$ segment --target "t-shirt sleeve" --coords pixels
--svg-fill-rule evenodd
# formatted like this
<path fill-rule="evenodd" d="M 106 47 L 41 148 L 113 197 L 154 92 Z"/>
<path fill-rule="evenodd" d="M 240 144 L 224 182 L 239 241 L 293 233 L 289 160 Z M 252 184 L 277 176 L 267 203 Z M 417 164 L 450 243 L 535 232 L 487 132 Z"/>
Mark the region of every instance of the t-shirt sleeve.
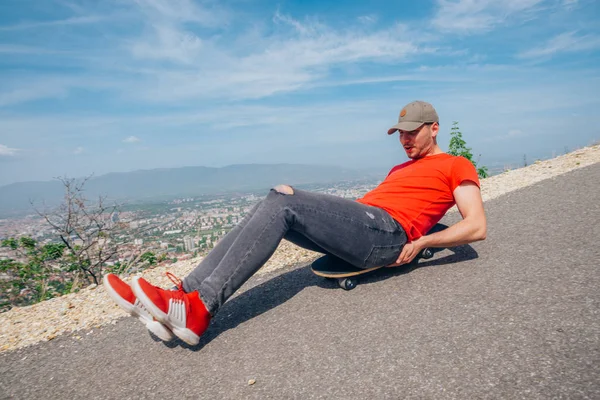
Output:
<path fill-rule="evenodd" d="M 450 181 L 450 185 L 452 193 L 463 181 L 471 181 L 475 183 L 480 188 L 480 183 L 476 169 L 474 165 L 467 159 L 461 156 L 457 157 L 452 166 Z"/>

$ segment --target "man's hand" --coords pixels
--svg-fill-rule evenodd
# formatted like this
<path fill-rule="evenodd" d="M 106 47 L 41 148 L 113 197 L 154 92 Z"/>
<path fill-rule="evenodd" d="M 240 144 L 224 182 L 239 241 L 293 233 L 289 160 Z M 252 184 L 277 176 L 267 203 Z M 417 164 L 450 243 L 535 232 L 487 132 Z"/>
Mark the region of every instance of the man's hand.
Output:
<path fill-rule="evenodd" d="M 420 238 L 411 242 L 407 242 L 403 247 L 401 252 L 398 258 L 394 264 L 387 265 L 386 267 L 394 267 L 410 263 L 425 247 L 423 244 L 422 238 Z"/>
<path fill-rule="evenodd" d="M 487 229 L 486 219 L 479 187 L 473 182 L 469 181 L 465 181 L 454 190 L 454 196 L 457 207 L 463 218 L 464 219 L 442 231 L 423 236 L 411 242 L 405 244 L 396 262 L 387 266 L 393 267 L 405 264 L 410 262 L 426 247 L 441 248 L 452 247 L 486 239 Z"/>

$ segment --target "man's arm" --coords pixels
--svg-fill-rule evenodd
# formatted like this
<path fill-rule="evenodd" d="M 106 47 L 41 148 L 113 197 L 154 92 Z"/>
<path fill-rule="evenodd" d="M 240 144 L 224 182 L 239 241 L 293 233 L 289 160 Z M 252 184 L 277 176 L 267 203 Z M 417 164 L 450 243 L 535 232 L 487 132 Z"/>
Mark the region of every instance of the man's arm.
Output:
<path fill-rule="evenodd" d="M 469 181 L 465 181 L 455 189 L 453 193 L 456 204 L 463 219 L 459 222 L 442 231 L 423 236 L 416 240 L 408 243 L 403 247 L 402 251 L 395 264 L 389 266 L 395 266 L 405 264 L 413 260 L 420 251 L 428 247 L 452 247 L 486 239 L 487 226 L 483 203 L 479 187 L 473 182 Z"/>

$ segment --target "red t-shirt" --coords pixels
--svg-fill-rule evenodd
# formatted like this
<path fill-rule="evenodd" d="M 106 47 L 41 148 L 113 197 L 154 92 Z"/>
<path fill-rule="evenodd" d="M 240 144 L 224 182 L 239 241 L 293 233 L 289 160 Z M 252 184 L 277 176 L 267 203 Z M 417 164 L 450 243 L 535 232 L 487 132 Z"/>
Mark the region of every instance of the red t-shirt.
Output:
<path fill-rule="evenodd" d="M 455 203 L 453 192 L 463 181 L 468 180 L 480 185 L 477 172 L 473 164 L 464 157 L 453 156 L 446 153 L 442 153 L 406 162 L 394 167 L 382 183 L 356 201 L 383 209 L 402 225 L 410 241 L 417 239 L 427 233 L 445 214 Z"/>

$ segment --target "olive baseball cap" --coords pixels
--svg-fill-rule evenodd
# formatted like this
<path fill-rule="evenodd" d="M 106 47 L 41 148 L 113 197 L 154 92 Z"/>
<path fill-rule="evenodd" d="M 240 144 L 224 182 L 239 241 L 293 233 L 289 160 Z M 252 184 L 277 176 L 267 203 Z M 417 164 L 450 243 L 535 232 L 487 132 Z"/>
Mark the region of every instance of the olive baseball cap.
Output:
<path fill-rule="evenodd" d="M 405 106 L 400 112 L 397 124 L 392 127 L 388 130 L 388 136 L 399 130 L 408 131 L 414 131 L 424 124 L 429 123 L 439 122 L 438 114 L 432 105 L 423 101 L 414 101 Z"/>

